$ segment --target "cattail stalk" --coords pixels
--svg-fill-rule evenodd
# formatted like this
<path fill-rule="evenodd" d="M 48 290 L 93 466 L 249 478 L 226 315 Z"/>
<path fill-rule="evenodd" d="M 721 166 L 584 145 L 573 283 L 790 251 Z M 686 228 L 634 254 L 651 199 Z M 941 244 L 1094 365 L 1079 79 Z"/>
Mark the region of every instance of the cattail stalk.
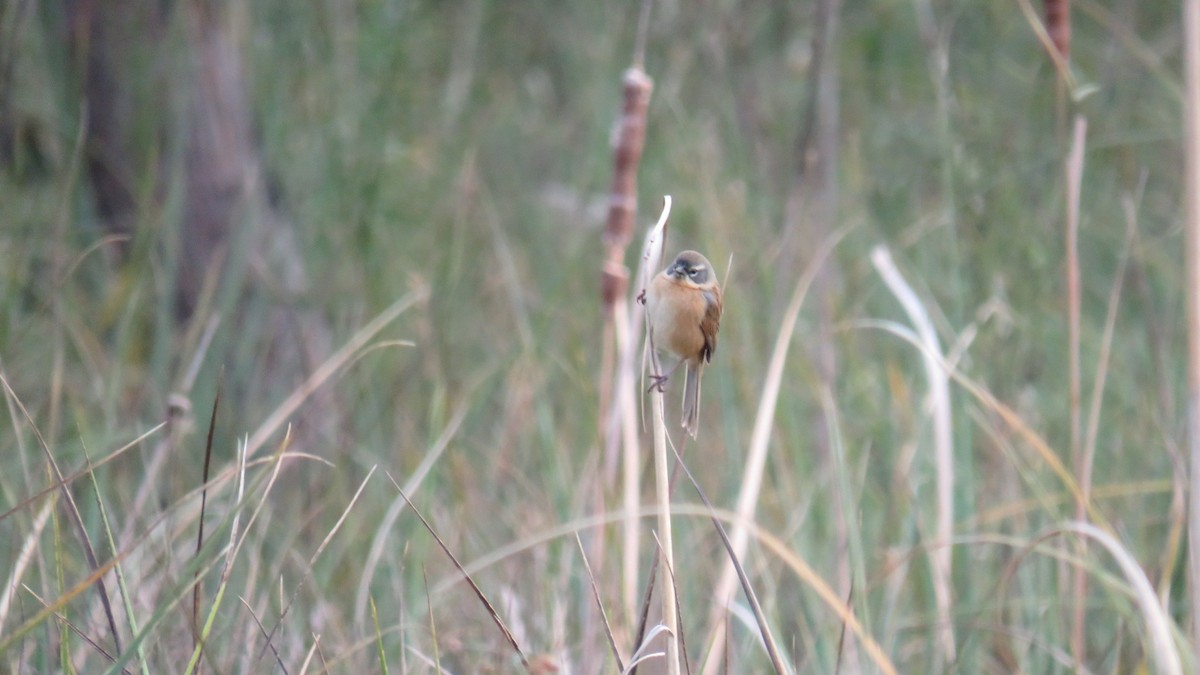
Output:
<path fill-rule="evenodd" d="M 618 447 L 623 449 L 625 507 L 629 516 L 625 519 L 623 599 L 627 618 L 634 617 L 637 596 L 639 520 L 636 515 L 637 499 L 637 474 L 640 450 L 636 430 L 636 415 L 630 415 L 633 405 L 627 391 L 632 382 L 631 372 L 636 341 L 633 337 L 632 326 L 638 325 L 631 315 L 626 298 L 629 274 L 624 261 L 626 249 L 631 239 L 637 211 L 637 170 L 644 144 L 646 117 L 653 82 L 636 64 L 623 74 L 623 106 L 614 149 L 614 171 L 604 238 L 605 255 L 601 275 L 601 291 L 605 321 L 603 367 L 600 376 L 600 399 L 603 405 L 614 398 L 611 411 L 601 410 L 602 430 L 607 457 L 615 459 Z M 614 396 L 611 351 L 615 342 L 620 373 Z"/>

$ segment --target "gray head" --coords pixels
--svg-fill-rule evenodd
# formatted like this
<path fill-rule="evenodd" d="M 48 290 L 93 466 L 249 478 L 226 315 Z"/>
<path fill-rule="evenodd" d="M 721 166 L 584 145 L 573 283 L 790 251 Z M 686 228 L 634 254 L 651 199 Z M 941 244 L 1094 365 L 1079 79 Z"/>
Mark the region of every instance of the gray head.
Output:
<path fill-rule="evenodd" d="M 707 258 L 698 252 L 691 250 L 685 250 L 677 255 L 673 263 L 665 270 L 666 274 L 678 280 L 697 285 L 705 285 L 715 280 L 714 272 Z"/>

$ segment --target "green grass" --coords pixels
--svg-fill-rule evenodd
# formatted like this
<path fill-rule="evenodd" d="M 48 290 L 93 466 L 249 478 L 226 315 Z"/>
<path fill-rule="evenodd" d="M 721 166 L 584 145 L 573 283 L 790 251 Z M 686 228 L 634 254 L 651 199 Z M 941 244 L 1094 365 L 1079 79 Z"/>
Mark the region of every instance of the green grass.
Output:
<path fill-rule="evenodd" d="M 312 287 L 299 303 L 332 326 L 332 351 L 407 292 L 426 288 L 429 295 L 382 328 L 368 346 L 320 388 L 333 407 L 304 406 L 291 416 L 299 457 L 250 464 L 242 506 L 234 503 L 235 450 L 298 385 L 269 379 L 270 293 L 217 305 L 223 319 L 190 392 L 190 428 L 161 432 L 69 484 L 101 566 L 113 562 L 107 538 L 113 536 L 129 598 L 106 576 L 129 670 L 171 673 L 193 655 L 191 574 L 204 571 L 199 615 L 210 640 L 199 663 L 206 672 L 264 672 L 278 658 L 290 671 L 435 672 L 516 672 L 519 665 L 484 610 L 410 511 L 384 521 L 399 496 L 383 472 L 404 486 L 445 433 L 447 443 L 410 495 L 449 548 L 467 566 L 509 546 L 517 549 L 473 574 L 529 656 L 550 653 L 583 674 L 614 669 L 572 530 L 579 530 L 626 664 L 633 628 L 620 603 L 621 526 L 585 527 L 588 518 L 620 508 L 619 480 L 606 482 L 597 421 L 602 318 L 598 291 L 601 225 L 613 168 L 609 140 L 636 27 L 637 3 L 327 2 L 306 7 L 270 0 L 233 10 L 264 160 L 305 256 Z M 784 375 L 756 521 L 839 590 L 838 510 L 850 509 L 855 611 L 901 673 L 933 669 L 937 618 L 926 546 L 935 534 L 934 467 L 920 352 L 861 320 L 909 321 L 868 260 L 871 247 L 885 243 L 933 317 L 944 349 L 974 328 L 958 369 L 1008 407 L 1070 470 L 1063 240 L 1065 134 L 1059 134 L 1053 69 L 1014 2 L 935 2 L 935 17 L 947 41 L 949 108 L 941 111 L 911 2 L 845 3 L 842 19 L 840 200 L 832 309 L 838 364 L 832 395 L 841 452 L 825 456 L 813 428 L 828 415 L 810 348 L 820 322 L 814 297 L 804 307 Z M 0 634 L 0 671 L 103 672 L 111 663 L 70 626 L 111 652 L 113 641 L 71 518 L 53 486 L 33 425 L 67 475 L 79 472 L 163 420 L 165 396 L 180 389 L 204 324 L 175 325 L 168 306 L 179 205 L 156 202 L 150 176 L 140 176 L 137 235 L 123 264 L 105 244 L 78 156 L 79 119 L 51 11 L 38 8 L 21 33 L 9 103 L 39 144 L 0 167 L 0 372 L 11 385 L 0 433 L 0 571 L 5 583 L 24 560 Z M 1109 359 L 1095 467 L 1096 507 L 1185 628 L 1184 544 L 1172 549 L 1172 482 L 1184 429 L 1178 16 L 1170 3 L 1117 3 L 1118 36 L 1099 20 L 1100 7 L 1075 4 L 1073 68 L 1096 91 L 1071 109 L 1089 118 L 1080 236 L 1084 415 L 1102 358 Z M 807 6 L 712 1 L 702 7 L 656 3 L 645 65 L 655 84 L 639 181 L 643 229 L 668 193 L 675 201 L 670 248 L 699 247 L 721 268 L 733 256 L 719 350 L 706 378 L 700 442 L 687 450 L 691 468 L 717 507 L 733 508 L 774 338 L 798 270 L 779 265 L 783 221 L 807 90 L 812 17 Z M 953 593 L 959 673 L 1068 672 L 1070 667 L 1071 568 L 1076 538 L 1037 539 L 1075 517 L 1069 493 L 1030 441 L 981 400 L 953 382 L 956 522 Z M 772 550 L 753 543 L 743 560 L 777 640 L 800 672 L 834 672 L 842 626 L 837 614 Z M 1114 561 L 1094 543 L 1081 563 L 1089 571 L 1087 665 L 1091 672 L 1127 672 L 1153 660 L 1145 617 Z M 726 554 L 703 514 L 676 518 L 677 580 L 691 664 L 700 661 L 714 582 Z M 1121 200 L 1145 182 L 1110 355 L 1100 350 L 1108 297 L 1125 238 Z M 221 377 L 226 381 L 216 431 L 204 550 L 194 556 L 206 419 Z M 768 666 L 751 622 L 731 627 L 731 672 L 763 672 Z M 136 140 L 139 164 L 178 153 L 177 140 L 143 132 Z M 238 511 L 246 539 L 221 582 L 232 516 Z M 326 548 L 314 556 L 373 467 L 378 467 Z M 654 544 L 647 517 L 640 546 L 644 576 Z M 254 458 L 270 458 L 284 440 L 278 427 Z M 646 454 L 642 503 L 654 493 Z M 376 537 L 383 553 L 363 579 Z M 681 484 L 676 502 L 699 503 Z"/>

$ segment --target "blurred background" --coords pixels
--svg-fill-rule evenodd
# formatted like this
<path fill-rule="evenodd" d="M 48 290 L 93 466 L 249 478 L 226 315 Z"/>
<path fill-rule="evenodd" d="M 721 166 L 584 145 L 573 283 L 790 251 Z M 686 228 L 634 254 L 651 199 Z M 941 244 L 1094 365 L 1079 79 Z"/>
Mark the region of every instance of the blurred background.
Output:
<path fill-rule="evenodd" d="M 319 646 L 312 668 L 380 670 L 382 652 L 397 672 L 514 672 L 518 662 L 466 586 L 438 587 L 454 569 L 388 482 L 422 477 L 413 498 L 460 561 L 520 547 L 474 573 L 528 651 L 564 673 L 614 669 L 572 530 L 580 531 L 627 663 L 633 622 L 620 601 L 619 529 L 578 524 L 619 504 L 618 480 L 600 434 L 605 314 L 598 289 L 623 73 L 633 62 L 642 3 L 377 0 L 294 2 L 10 1 L 0 4 L 0 361 L 8 408 L 0 423 L 0 570 L 14 569 L 0 614 L 1 659 L 15 672 L 89 671 L 112 665 L 86 634 L 132 669 L 175 670 L 193 652 L 190 579 L 202 571 L 202 619 L 221 583 L 231 590 L 217 612 L 206 662 L 214 672 L 262 672 L 275 660 L 294 673 Z M 1145 661 L 1143 621 L 1103 552 L 1036 537 L 1077 514 L 1071 487 L 1049 458 L 1092 487 L 1094 508 L 1137 561 L 1182 626 L 1182 418 L 1181 37 L 1177 4 L 1087 0 L 1069 3 L 1069 57 L 1052 60 L 1040 1 L 656 1 L 647 16 L 643 70 L 654 80 L 637 185 L 641 211 L 626 262 L 636 268 L 638 243 L 668 194 L 675 200 L 667 249 L 698 248 L 727 276 L 719 349 L 706 375 L 700 438 L 689 451 L 692 469 L 715 504 L 732 509 L 773 346 L 792 290 L 824 244 L 838 239 L 808 294 L 786 362 L 757 520 L 806 560 L 851 605 L 900 672 L 1060 672 L 1128 672 Z M 943 662 L 928 551 L 937 514 L 928 389 L 919 349 L 864 320 L 910 321 L 868 258 L 885 245 L 933 319 L 942 346 L 959 371 L 1016 414 L 1022 429 L 981 398 L 953 384 L 955 666 Z M 745 561 L 788 660 L 803 672 L 872 670 L 841 641 L 842 622 L 776 557 L 752 545 Z M 266 505 L 225 576 L 222 550 L 196 551 L 197 489 L 204 481 L 206 436 L 219 386 L 210 475 L 226 474 L 208 505 L 209 527 L 228 536 L 238 441 L 262 429 L 260 460 L 278 449 L 290 423 L 289 458 L 267 492 L 270 462 L 247 469 Z M 117 608 L 120 650 L 91 586 L 85 547 L 57 491 L 48 453 L 69 477 L 164 420 L 173 395 L 172 424 L 100 468 L 67 481 L 101 563 L 125 551 L 131 608 Z M 708 629 L 712 584 L 725 555 L 707 520 L 680 516 L 675 546 L 689 552 L 675 571 L 694 669 Z M 1077 118 L 1087 121 L 1077 230 L 1079 339 L 1069 332 L 1066 160 Z M 731 673 L 768 668 L 751 621 L 729 628 Z M 328 373 L 319 368 L 398 299 L 399 313 Z M 1078 606 L 1088 618 L 1082 653 L 1070 643 Z M 1073 597 L 1073 555 L 1094 580 Z M 270 416 L 299 391 L 309 394 L 272 426 Z"/>

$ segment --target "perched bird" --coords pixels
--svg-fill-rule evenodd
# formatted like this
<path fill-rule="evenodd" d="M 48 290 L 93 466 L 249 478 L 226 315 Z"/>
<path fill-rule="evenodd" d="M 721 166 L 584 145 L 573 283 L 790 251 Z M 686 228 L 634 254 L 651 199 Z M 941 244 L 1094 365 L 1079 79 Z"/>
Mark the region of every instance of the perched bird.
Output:
<path fill-rule="evenodd" d="M 645 296 L 652 348 L 658 352 L 673 355 L 678 360 L 667 373 L 654 372 L 652 385 L 661 391 L 669 376 L 682 364 L 686 364 L 682 425 L 693 438 L 697 432 L 701 377 L 703 370 L 715 351 L 722 309 L 722 293 L 716 279 L 715 271 L 707 259 L 696 251 L 687 250 L 678 254 L 670 266 L 653 278 Z M 661 370 L 654 358 L 655 370 Z"/>

